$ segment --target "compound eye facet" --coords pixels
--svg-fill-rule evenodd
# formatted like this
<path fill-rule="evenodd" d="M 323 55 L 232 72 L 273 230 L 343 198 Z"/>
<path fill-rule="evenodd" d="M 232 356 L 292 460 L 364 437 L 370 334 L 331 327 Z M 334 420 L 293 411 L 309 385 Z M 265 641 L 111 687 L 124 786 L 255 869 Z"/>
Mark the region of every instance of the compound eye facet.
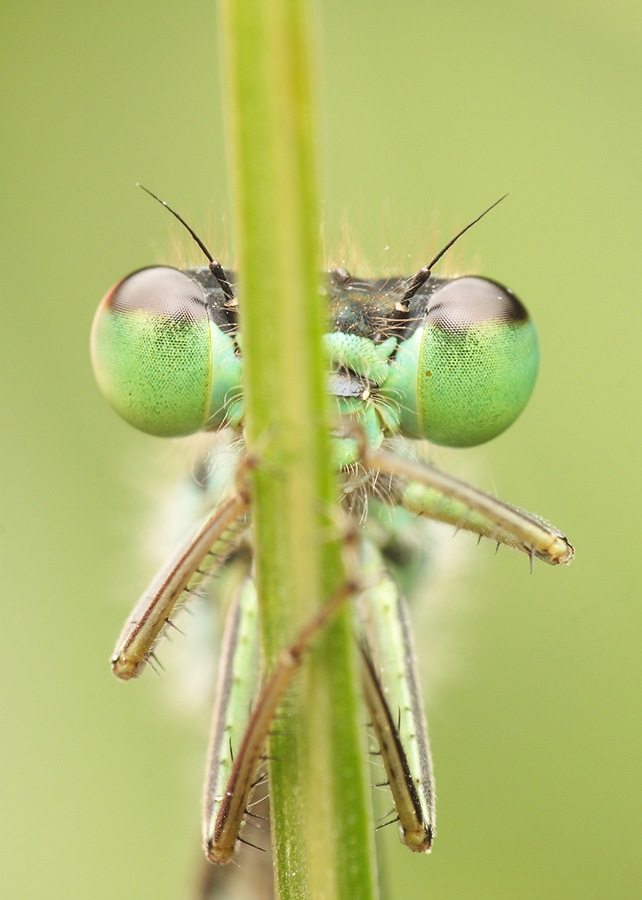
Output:
<path fill-rule="evenodd" d="M 102 300 L 94 320 L 91 339 L 92 360 L 96 377 L 102 392 L 121 416 L 140 430 L 159 436 L 179 436 L 193 433 L 205 427 L 209 412 L 212 372 L 212 357 L 209 318 L 203 290 L 200 285 L 185 273 L 169 267 L 158 266 L 143 269 L 133 273 L 114 285 Z"/>
<path fill-rule="evenodd" d="M 458 447 L 480 444 L 500 434 L 517 418 L 530 398 L 536 378 L 539 360 L 537 334 L 526 309 L 514 294 L 499 284 L 482 278 L 464 277 L 449 282 L 435 293 L 425 317 L 418 361 L 417 390 L 419 424 L 422 435 L 435 443 Z"/>

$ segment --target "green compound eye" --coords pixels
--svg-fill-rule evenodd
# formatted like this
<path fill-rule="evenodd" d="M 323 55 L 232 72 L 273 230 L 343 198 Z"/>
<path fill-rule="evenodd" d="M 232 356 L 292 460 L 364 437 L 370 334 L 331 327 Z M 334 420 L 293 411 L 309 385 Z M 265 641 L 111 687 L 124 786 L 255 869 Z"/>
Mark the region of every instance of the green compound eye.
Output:
<path fill-rule="evenodd" d="M 539 351 L 536 330 L 524 306 L 508 289 L 492 281 L 475 277 L 462 277 L 448 282 L 432 294 L 423 320 L 411 337 L 400 345 L 396 360 L 396 370 L 385 386 L 385 393 L 400 404 L 401 430 L 410 437 L 423 437 L 438 444 L 456 447 L 473 446 L 487 441 L 504 431 L 520 414 L 529 400 L 535 383 L 539 361 Z"/>
<path fill-rule="evenodd" d="M 116 411 L 127 421 L 142 431 L 159 436 L 183 436 L 200 430 L 220 427 L 229 417 L 240 395 L 241 367 L 233 338 L 219 327 L 206 275 L 194 276 L 169 267 L 158 266 L 139 270 L 114 285 L 102 300 L 94 320 L 91 339 L 92 362 L 99 386 Z"/>

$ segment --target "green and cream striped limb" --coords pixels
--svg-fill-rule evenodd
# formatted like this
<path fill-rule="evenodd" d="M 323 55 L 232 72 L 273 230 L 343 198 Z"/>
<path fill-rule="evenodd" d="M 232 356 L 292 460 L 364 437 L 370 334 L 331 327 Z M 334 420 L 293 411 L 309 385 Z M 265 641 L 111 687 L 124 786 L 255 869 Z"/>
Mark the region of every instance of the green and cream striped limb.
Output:
<path fill-rule="evenodd" d="M 387 490 L 392 499 L 411 512 L 450 524 L 496 542 L 527 553 L 532 560 L 536 557 L 551 565 L 568 564 L 574 556 L 574 549 L 565 535 L 539 517 L 491 496 L 464 482 L 427 464 L 413 460 L 404 455 L 380 449 L 372 449 L 364 444 L 362 464 L 376 476 L 386 475 L 391 478 Z"/>
<path fill-rule="evenodd" d="M 362 541 L 362 570 L 371 584 L 360 593 L 357 606 L 357 615 L 362 664 L 364 697 L 392 795 L 402 842 L 413 851 L 428 852 L 432 844 L 435 826 L 435 793 L 428 736 L 411 629 L 405 601 L 397 585 L 388 573 L 379 552 L 370 541 Z"/>
<path fill-rule="evenodd" d="M 171 618 L 199 587 L 205 581 L 213 576 L 240 544 L 247 528 L 247 514 L 249 507 L 249 499 L 246 474 L 249 463 L 246 459 L 241 462 L 234 482 L 209 516 L 192 531 L 157 574 L 134 608 L 118 639 L 111 661 L 114 674 L 124 680 L 140 675 L 146 664 L 153 666 L 154 648 L 168 627 L 175 627 Z"/>
<path fill-rule="evenodd" d="M 240 842 L 250 843 L 240 836 L 248 811 L 248 804 L 263 757 L 266 740 L 279 705 L 301 665 L 313 639 L 328 623 L 341 605 L 360 588 L 356 581 L 348 581 L 300 632 L 292 643 L 280 653 L 273 670 L 260 689 L 258 609 L 254 581 L 250 575 L 244 582 L 228 614 L 219 667 L 217 695 L 213 719 L 204 796 L 203 835 L 205 853 L 212 863 L 229 863 Z"/>

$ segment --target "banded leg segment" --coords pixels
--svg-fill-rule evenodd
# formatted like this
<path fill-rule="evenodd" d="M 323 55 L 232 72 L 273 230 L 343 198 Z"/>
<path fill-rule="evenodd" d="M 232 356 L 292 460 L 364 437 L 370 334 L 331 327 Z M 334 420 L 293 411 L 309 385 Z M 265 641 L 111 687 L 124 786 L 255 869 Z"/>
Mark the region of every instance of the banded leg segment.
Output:
<path fill-rule="evenodd" d="M 372 544 L 364 541 L 362 545 L 362 571 L 375 583 L 361 592 L 358 604 L 360 624 L 364 695 L 385 768 L 399 822 L 401 841 L 415 852 L 429 852 L 433 841 L 435 824 L 435 802 L 434 783 L 426 722 L 409 619 L 405 601 L 396 584 L 388 574 L 380 555 Z"/>
<path fill-rule="evenodd" d="M 538 517 L 495 498 L 446 473 L 427 465 L 384 450 L 371 450 L 366 447 L 362 459 L 363 465 L 373 473 L 385 473 L 403 481 L 396 486 L 400 502 L 411 512 L 453 524 L 458 527 L 518 549 L 551 565 L 568 564 L 574 556 L 574 548 L 562 533 Z"/>
<path fill-rule="evenodd" d="M 238 637 L 247 626 L 241 622 L 243 608 L 237 621 L 234 607 L 230 614 L 231 620 L 226 628 L 225 647 L 221 657 L 219 673 L 219 697 L 215 708 L 205 789 L 203 831 L 205 853 L 212 863 L 227 863 L 232 859 L 240 834 L 257 770 L 260 764 L 267 736 L 277 709 L 300 666 L 312 640 L 329 622 L 345 600 L 360 588 L 349 580 L 299 633 L 292 644 L 281 651 L 271 674 L 264 684 L 253 706 L 244 684 L 246 679 L 234 676 L 249 665 L 246 655 L 250 640 L 248 635 L 245 647 Z M 245 604 L 256 604 L 256 593 L 253 581 L 247 581 L 240 594 L 241 607 Z M 258 626 L 254 624 L 256 636 L 251 638 L 252 646 L 255 639 L 258 659 Z M 232 734 L 240 736 L 236 747 L 231 739 Z M 253 614 L 248 621 L 257 622 Z"/>
<path fill-rule="evenodd" d="M 204 799 L 203 825 L 205 851 L 212 862 L 228 862 L 231 858 L 241 830 L 249 795 L 262 750 L 243 768 L 249 771 L 230 777 L 235 760 L 243 753 L 244 738 L 249 724 L 252 708 L 258 698 L 260 679 L 260 650 L 257 595 L 253 578 L 247 576 L 228 612 L 219 665 L 216 700 L 213 716 Z M 243 787 L 240 802 L 235 796 L 239 778 L 248 778 L 248 791 Z"/>
<path fill-rule="evenodd" d="M 154 646 L 176 610 L 184 600 L 188 589 L 192 590 L 219 568 L 240 542 L 246 527 L 246 514 L 249 508 L 249 499 L 244 490 L 237 489 L 221 501 L 208 519 L 193 531 L 158 573 L 135 607 L 119 638 L 111 660 L 112 669 L 118 678 L 127 680 L 141 673 Z"/>

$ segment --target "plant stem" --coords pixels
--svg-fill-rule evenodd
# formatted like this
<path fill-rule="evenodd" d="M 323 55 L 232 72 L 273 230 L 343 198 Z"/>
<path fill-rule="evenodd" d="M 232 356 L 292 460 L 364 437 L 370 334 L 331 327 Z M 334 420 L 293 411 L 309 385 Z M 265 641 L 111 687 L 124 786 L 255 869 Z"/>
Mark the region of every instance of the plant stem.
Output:
<path fill-rule="evenodd" d="M 325 322 L 319 287 L 319 235 L 309 10 L 304 0 L 222 0 L 226 87 L 238 255 L 247 443 L 260 459 L 253 481 L 253 519 L 257 581 L 260 595 L 266 669 L 270 669 L 279 651 L 345 581 L 340 542 L 326 537 L 337 526 L 329 512 L 338 498 L 330 463 L 325 366 L 320 342 Z M 287 717 L 270 740 L 270 787 L 277 896 L 286 900 L 313 898 L 368 900 L 376 896 L 373 828 L 367 784 L 350 610 L 345 607 L 316 642 L 299 685 L 287 703 Z"/>

